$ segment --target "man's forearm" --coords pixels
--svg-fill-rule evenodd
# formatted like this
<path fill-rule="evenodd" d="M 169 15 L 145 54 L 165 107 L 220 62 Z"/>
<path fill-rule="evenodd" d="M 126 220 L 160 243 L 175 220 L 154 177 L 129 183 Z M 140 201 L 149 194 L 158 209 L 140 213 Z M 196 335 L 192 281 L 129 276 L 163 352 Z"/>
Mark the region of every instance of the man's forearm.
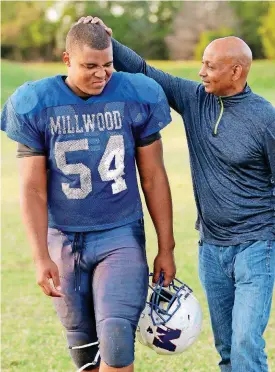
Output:
<path fill-rule="evenodd" d="M 132 50 L 120 43 L 116 40 L 112 39 L 113 50 L 113 54 L 114 66 L 117 71 L 122 71 L 132 73 L 142 73 L 155 80 L 159 84 L 160 84 L 166 95 L 169 102 L 170 106 L 178 112 L 180 112 L 179 103 L 177 100 L 177 93 L 179 89 L 178 80 L 177 78 L 171 75 L 153 67 L 147 64 L 145 60 Z"/>
<path fill-rule="evenodd" d="M 141 183 L 147 206 L 149 212 L 155 227 L 158 238 L 159 251 L 162 252 L 168 251 L 172 251 L 175 245 L 173 233 L 173 220 L 172 205 L 171 194 L 169 185 L 166 173 L 161 168 L 150 180 L 142 181 Z"/>
<path fill-rule="evenodd" d="M 120 43 L 116 40 L 112 38 L 113 54 L 113 56 L 114 66 L 117 71 L 123 71 L 131 73 L 142 73 L 146 74 L 146 61 L 131 49 L 124 45 Z"/>
<path fill-rule="evenodd" d="M 27 234 L 32 250 L 33 257 L 34 261 L 38 261 L 50 258 L 49 257 L 47 241 L 48 222 L 47 207 L 47 199 L 46 195 L 39 194 L 36 190 L 22 190 L 21 193 L 20 200 L 22 217 L 26 230 Z"/>

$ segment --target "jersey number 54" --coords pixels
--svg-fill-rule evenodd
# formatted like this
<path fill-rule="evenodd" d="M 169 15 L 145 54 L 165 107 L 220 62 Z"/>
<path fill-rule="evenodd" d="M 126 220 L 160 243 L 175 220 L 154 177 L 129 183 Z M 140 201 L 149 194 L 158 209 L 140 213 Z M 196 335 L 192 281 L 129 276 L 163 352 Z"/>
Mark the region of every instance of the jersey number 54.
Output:
<path fill-rule="evenodd" d="M 80 188 L 72 188 L 69 183 L 62 183 L 62 190 L 68 199 L 84 199 L 92 190 L 92 176 L 91 171 L 84 163 L 67 164 L 66 159 L 66 152 L 89 150 L 88 139 L 83 139 L 79 140 L 56 142 L 55 147 L 55 155 L 57 167 L 66 175 L 71 175 L 75 174 L 80 176 Z M 116 194 L 127 189 L 126 181 L 122 177 L 124 174 L 124 157 L 125 155 L 124 140 L 122 135 L 112 135 L 109 139 L 104 153 L 99 163 L 98 170 L 102 181 L 114 181 L 111 185 L 113 194 Z M 110 169 L 111 164 L 113 159 L 115 159 L 115 169 Z"/>

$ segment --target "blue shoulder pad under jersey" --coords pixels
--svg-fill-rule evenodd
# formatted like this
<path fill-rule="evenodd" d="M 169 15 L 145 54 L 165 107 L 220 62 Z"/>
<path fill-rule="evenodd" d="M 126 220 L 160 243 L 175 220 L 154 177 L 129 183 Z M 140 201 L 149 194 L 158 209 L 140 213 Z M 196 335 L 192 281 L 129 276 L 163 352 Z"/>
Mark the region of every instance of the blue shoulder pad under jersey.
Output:
<path fill-rule="evenodd" d="M 133 74 L 123 73 L 125 79 L 122 85 L 127 100 L 134 103 L 129 108 L 129 113 L 132 119 L 133 128 L 136 139 L 144 138 L 163 129 L 168 124 L 171 122 L 170 108 L 164 92 L 161 86 L 152 79 L 142 74 Z M 142 105 L 139 106 L 134 102 L 138 102 Z"/>
<path fill-rule="evenodd" d="M 4 106 L 1 116 L 1 130 L 5 131 L 10 138 L 18 142 L 37 149 L 44 149 L 44 140 L 43 132 L 39 130 L 39 119 L 35 117 L 34 113 L 39 103 L 39 98 L 36 92 L 35 83 L 31 82 L 28 82 L 19 87 L 7 101 Z"/>

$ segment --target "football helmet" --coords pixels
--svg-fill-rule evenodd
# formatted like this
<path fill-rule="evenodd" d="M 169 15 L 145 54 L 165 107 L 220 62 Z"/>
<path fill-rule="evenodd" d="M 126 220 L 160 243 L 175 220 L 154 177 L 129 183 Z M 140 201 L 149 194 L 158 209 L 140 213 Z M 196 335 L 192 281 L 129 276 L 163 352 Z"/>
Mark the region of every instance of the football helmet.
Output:
<path fill-rule="evenodd" d="M 155 286 L 149 285 L 148 301 L 141 315 L 137 329 L 137 338 L 142 344 L 152 349 L 157 353 L 162 355 L 182 353 L 185 350 L 196 340 L 201 331 L 202 323 L 202 313 L 200 305 L 198 301 L 195 297 L 191 288 L 184 283 L 177 279 L 173 280 L 168 287 L 163 287 L 164 277 L 162 273 L 159 279 Z"/>

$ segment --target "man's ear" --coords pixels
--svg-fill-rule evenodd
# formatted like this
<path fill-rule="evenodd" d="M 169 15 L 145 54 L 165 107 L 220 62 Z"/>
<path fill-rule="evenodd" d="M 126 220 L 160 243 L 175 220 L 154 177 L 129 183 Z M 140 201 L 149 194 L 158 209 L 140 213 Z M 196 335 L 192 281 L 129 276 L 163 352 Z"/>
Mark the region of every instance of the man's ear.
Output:
<path fill-rule="evenodd" d="M 70 67 L 70 60 L 69 53 L 67 52 L 63 52 L 63 53 L 62 57 L 63 61 L 67 67 Z"/>
<path fill-rule="evenodd" d="M 240 65 L 234 65 L 233 68 L 233 75 L 232 79 L 233 81 L 237 81 L 241 76 L 242 75 L 243 67 Z"/>

